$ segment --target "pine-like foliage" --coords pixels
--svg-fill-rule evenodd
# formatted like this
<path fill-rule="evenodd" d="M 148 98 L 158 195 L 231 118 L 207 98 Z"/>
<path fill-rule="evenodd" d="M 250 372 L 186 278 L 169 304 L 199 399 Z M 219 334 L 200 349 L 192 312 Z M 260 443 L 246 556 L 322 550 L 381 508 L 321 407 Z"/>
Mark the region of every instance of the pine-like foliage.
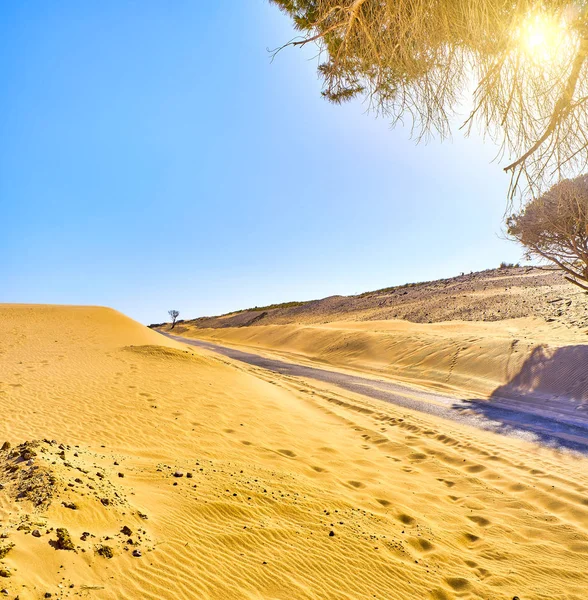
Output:
<path fill-rule="evenodd" d="M 498 143 L 511 163 L 504 169 L 512 174 L 511 194 L 529 188 L 535 192 L 570 174 L 577 174 L 588 162 L 588 66 L 588 0 L 271 0 L 291 17 L 301 36 L 285 45 L 298 46 L 313 42 L 319 46 L 319 73 L 324 84 L 323 95 L 332 102 L 339 103 L 358 96 L 368 98 L 371 108 L 395 120 L 411 118 L 418 137 L 436 132 L 445 138 L 450 132 L 449 124 L 457 107 L 467 105 L 474 106 L 465 127 L 477 122 L 482 131 Z"/>

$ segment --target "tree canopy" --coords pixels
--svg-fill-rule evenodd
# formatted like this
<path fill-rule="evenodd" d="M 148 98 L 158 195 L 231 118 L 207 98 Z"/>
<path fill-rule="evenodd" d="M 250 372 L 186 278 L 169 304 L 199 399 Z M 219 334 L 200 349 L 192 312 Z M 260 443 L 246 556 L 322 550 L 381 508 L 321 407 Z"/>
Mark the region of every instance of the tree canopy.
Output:
<path fill-rule="evenodd" d="M 178 310 L 169 310 L 168 313 L 170 316 L 172 320 L 172 325 L 170 329 L 173 329 L 175 326 L 178 316 L 179 318 L 179 314 L 180 314 Z"/>
<path fill-rule="evenodd" d="M 564 180 L 555 185 L 543 195 L 530 201 L 521 211 L 507 218 L 508 234 L 523 245 L 527 250 L 529 257 L 539 257 L 552 262 L 567 273 L 566 279 L 588 291 L 588 174 L 572 179 Z"/>
<path fill-rule="evenodd" d="M 283 46 L 301 46 L 313 42 L 319 47 L 319 74 L 323 82 L 323 95 L 332 102 L 339 103 L 358 97 L 365 97 L 373 110 L 396 121 L 410 119 L 419 138 L 434 133 L 447 137 L 457 107 L 471 106 L 471 112 L 464 125 L 468 129 L 474 124 L 480 125 L 483 133 L 499 144 L 502 156 L 511 162 L 504 169 L 512 175 L 511 192 L 544 191 L 552 183 L 566 176 L 576 175 L 588 164 L 588 65 L 588 0 L 270 0 L 290 16 L 301 35 Z"/>

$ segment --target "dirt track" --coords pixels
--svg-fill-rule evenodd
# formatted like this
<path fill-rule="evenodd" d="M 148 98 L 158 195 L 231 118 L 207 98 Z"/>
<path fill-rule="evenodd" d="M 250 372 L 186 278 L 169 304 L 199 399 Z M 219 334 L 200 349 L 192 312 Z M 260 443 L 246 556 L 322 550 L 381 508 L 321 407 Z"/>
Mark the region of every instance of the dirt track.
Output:
<path fill-rule="evenodd" d="M 570 402 L 547 403 L 543 400 L 529 396 L 523 400 L 501 399 L 486 400 L 453 398 L 443 395 L 424 391 L 389 381 L 377 380 L 350 374 L 278 360 L 200 340 L 191 339 L 160 332 L 168 337 L 184 343 L 206 349 L 236 360 L 284 375 L 311 379 L 334 385 L 349 391 L 407 408 L 484 429 L 537 442 L 552 447 L 588 453 L 588 414 L 578 403 Z"/>

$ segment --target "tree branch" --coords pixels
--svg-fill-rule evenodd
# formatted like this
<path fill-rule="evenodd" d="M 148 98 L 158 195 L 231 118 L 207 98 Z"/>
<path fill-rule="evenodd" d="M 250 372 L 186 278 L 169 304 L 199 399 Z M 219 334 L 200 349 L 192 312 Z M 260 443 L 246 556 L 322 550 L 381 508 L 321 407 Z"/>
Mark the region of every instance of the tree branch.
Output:
<path fill-rule="evenodd" d="M 569 110 L 572 104 L 572 100 L 583 64 L 585 62 L 588 50 L 588 39 L 583 38 L 581 42 L 580 47 L 573 63 L 572 68 L 562 95 L 557 102 L 548 125 L 544 132 L 536 142 L 519 158 L 503 169 L 507 172 L 514 169 L 526 161 L 531 155 L 535 153 L 542 144 L 553 134 L 565 113 Z"/>
<path fill-rule="evenodd" d="M 588 285 L 585 285 L 573 279 L 573 278 L 566 275 L 565 274 L 564 279 L 565 279 L 571 283 L 587 291 L 588 293 Z"/>

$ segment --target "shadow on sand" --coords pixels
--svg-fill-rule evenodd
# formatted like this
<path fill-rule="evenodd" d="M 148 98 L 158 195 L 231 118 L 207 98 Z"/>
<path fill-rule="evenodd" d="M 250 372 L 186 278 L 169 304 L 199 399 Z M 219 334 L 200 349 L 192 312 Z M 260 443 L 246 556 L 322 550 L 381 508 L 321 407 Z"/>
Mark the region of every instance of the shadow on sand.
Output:
<path fill-rule="evenodd" d="M 487 400 L 469 399 L 456 404 L 452 407 L 463 414 L 473 414 L 493 422 L 493 431 L 528 438 L 553 447 L 588 453 L 588 345 L 576 345 L 555 349 L 537 346 L 516 375 L 506 384 L 497 388 Z"/>
<path fill-rule="evenodd" d="M 556 448 L 573 450 L 588 454 L 588 345 L 571 346 L 555 350 L 538 346 L 509 383 L 495 390 L 490 399 L 455 400 L 431 391 L 418 390 L 392 381 L 382 381 L 351 374 L 278 360 L 201 340 L 191 339 L 160 332 L 167 337 L 195 346 L 207 349 L 236 360 L 287 376 L 308 378 L 334 385 L 352 392 L 414 410 L 488 430 L 537 442 Z"/>

